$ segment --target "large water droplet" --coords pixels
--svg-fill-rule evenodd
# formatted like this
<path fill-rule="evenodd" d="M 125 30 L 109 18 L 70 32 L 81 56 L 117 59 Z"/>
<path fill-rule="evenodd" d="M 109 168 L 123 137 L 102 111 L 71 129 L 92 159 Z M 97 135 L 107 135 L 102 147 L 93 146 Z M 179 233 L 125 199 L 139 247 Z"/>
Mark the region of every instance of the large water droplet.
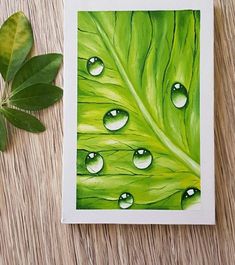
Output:
<path fill-rule="evenodd" d="M 190 210 L 196 209 L 200 201 L 200 193 L 201 193 L 199 189 L 195 188 L 189 188 L 183 193 L 182 200 L 182 209 L 189 209 L 190 207 Z"/>
<path fill-rule="evenodd" d="M 151 152 L 146 149 L 141 148 L 141 149 L 136 150 L 133 157 L 133 162 L 135 166 L 139 169 L 145 169 L 149 167 L 152 163 L 153 158 Z"/>
<path fill-rule="evenodd" d="M 186 106 L 186 105 L 188 101 L 188 93 L 186 89 L 183 85 L 179 83 L 175 83 L 172 87 L 171 93 L 171 97 L 172 103 L 173 103 L 175 107 L 180 109 Z"/>
<path fill-rule="evenodd" d="M 127 123 L 129 118 L 129 113 L 121 109 L 114 109 L 109 111 L 105 114 L 105 115 L 103 119 L 104 125 L 109 131 L 115 131 L 119 130 L 124 127 Z"/>
<path fill-rule="evenodd" d="M 91 74 L 93 76 L 97 76 L 101 75 L 104 69 L 104 64 L 102 60 L 100 58 L 96 57 L 90 57 L 92 58 L 88 59 L 87 64 L 87 69 L 90 75 Z"/>
<path fill-rule="evenodd" d="M 104 161 L 102 156 L 99 153 L 95 153 L 93 152 L 88 154 L 85 160 L 86 167 L 89 172 L 93 174 L 95 174 L 101 171 L 104 165 Z"/>
<path fill-rule="evenodd" d="M 120 208 L 123 209 L 127 209 L 129 208 L 133 205 L 134 201 L 134 196 L 133 198 L 132 194 L 125 192 L 126 193 L 122 193 L 119 198 L 118 203 Z"/>

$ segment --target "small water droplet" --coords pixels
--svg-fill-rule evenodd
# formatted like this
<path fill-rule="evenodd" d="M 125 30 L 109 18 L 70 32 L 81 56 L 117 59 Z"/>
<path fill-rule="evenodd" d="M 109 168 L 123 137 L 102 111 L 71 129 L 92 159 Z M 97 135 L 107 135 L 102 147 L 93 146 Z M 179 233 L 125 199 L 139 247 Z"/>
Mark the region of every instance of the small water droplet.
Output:
<path fill-rule="evenodd" d="M 88 154 L 85 160 L 86 167 L 89 172 L 93 174 L 95 174 L 101 171 L 104 165 L 104 161 L 102 156 L 98 153 L 92 152 Z"/>
<path fill-rule="evenodd" d="M 134 152 L 133 161 L 134 165 L 139 169 L 145 169 L 149 167 L 152 163 L 153 158 L 151 152 L 146 149 L 140 148 L 142 149 L 139 149 Z"/>
<path fill-rule="evenodd" d="M 189 209 L 197 208 L 193 206 L 196 206 L 198 204 L 200 197 L 200 193 L 201 193 L 199 189 L 195 188 L 189 188 L 183 193 L 182 200 L 182 209 L 183 209 L 191 208 Z"/>
<path fill-rule="evenodd" d="M 124 127 L 127 123 L 129 118 L 129 113 L 121 109 L 114 109 L 109 111 L 105 114 L 105 115 L 103 119 L 104 127 L 110 131 L 115 131 L 119 130 Z"/>
<path fill-rule="evenodd" d="M 127 192 L 124 193 L 122 193 L 119 198 L 118 203 L 120 208 L 123 209 L 127 209 L 131 207 L 133 205 L 134 201 L 134 197 L 132 196 L 133 195 Z"/>
<path fill-rule="evenodd" d="M 104 69 L 104 64 L 102 60 L 100 58 L 96 57 L 90 57 L 92 58 L 88 59 L 87 64 L 87 69 L 90 75 L 94 76 L 98 76 L 101 75 Z"/>
<path fill-rule="evenodd" d="M 186 89 L 183 85 L 179 83 L 175 83 L 172 87 L 171 94 L 171 100 L 175 107 L 180 109 L 186 106 L 186 105 L 188 101 L 188 93 Z"/>

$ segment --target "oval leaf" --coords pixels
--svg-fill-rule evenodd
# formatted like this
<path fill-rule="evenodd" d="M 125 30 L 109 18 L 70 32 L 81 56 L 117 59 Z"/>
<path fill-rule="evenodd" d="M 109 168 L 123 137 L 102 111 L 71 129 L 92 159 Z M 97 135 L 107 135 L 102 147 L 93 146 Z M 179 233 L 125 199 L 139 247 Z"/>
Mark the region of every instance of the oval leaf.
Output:
<path fill-rule="evenodd" d="M 26 58 L 32 47 L 33 43 L 33 36 L 32 29 L 30 23 L 26 17 L 22 12 L 17 12 L 7 19 L 2 26 L 0 30 L 0 71 L 5 81 L 9 81 L 13 79 L 16 73 Z"/>
<path fill-rule="evenodd" d="M 27 87 L 21 90 L 14 95 L 10 98 L 10 103 L 13 105 L 25 110 L 38 110 L 46 108 L 53 104 L 57 101 L 61 99 L 63 92 L 61 88 L 52 85 L 46 84 L 36 84 L 38 85 L 33 85 L 29 87 Z"/>
<path fill-rule="evenodd" d="M 63 58 L 61 54 L 45 54 L 47 55 L 42 55 L 36 56 L 27 61 L 17 73 L 14 79 L 12 86 L 12 90 L 17 90 L 17 91 L 29 86 L 40 83 L 51 83 L 55 78 L 62 62 L 62 58 Z"/>
<path fill-rule="evenodd" d="M 16 127 L 30 132 L 37 133 L 45 131 L 45 126 L 35 117 L 27 113 L 23 112 L 19 110 L 6 107 L 5 107 L 1 109 L 0 110 L 5 117 L 10 123 Z"/>
<path fill-rule="evenodd" d="M 7 132 L 4 119 L 0 113 L 0 151 L 4 151 L 6 149 L 7 139 Z"/>

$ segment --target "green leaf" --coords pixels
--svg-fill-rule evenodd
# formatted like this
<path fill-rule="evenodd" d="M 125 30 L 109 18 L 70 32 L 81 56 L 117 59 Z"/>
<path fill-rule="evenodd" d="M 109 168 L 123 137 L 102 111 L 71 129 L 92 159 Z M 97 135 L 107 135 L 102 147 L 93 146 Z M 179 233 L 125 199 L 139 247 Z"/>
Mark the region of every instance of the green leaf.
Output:
<path fill-rule="evenodd" d="M 2 26 L 0 30 L 0 71 L 5 81 L 9 81 L 13 79 L 16 73 L 26 58 L 32 47 L 33 43 L 33 36 L 32 29 L 30 23 L 26 17 L 22 12 L 17 12 L 7 19 Z"/>
<path fill-rule="evenodd" d="M 42 55 L 36 56 L 27 61 L 17 73 L 13 81 L 12 88 L 12 90 L 14 90 L 18 91 L 26 87 L 41 83 L 50 84 L 55 78 L 62 62 L 62 58 L 63 58 L 61 54 L 44 54 L 46 55 Z"/>
<path fill-rule="evenodd" d="M 17 92 L 12 96 L 11 96 L 9 100 L 10 104 L 25 110 L 40 110 L 49 107 L 62 98 L 63 93 L 62 89 L 56 86 L 47 84 L 37 84 L 24 88 Z"/>
<path fill-rule="evenodd" d="M 119 201 L 120 195 L 127 192 L 133 195 L 134 202 L 130 209 L 166 209 L 177 210 L 184 209 L 183 205 L 193 204 L 193 190 L 200 191 L 200 86 L 199 68 L 200 48 L 200 11 L 182 11 L 86 12 L 79 12 L 78 17 L 78 108 L 77 147 L 78 151 L 77 160 L 77 209 L 119 209 Z M 147 160 L 138 160 L 137 149 L 147 150 Z M 191 190 L 186 203 L 182 203 L 187 190 Z M 121 125 L 119 130 L 111 129 Z M 135 163 L 140 163 L 138 168 Z"/>
<path fill-rule="evenodd" d="M 19 110 L 6 107 L 3 107 L 0 111 L 11 124 L 18 128 L 34 133 L 39 133 L 45 131 L 45 126 L 35 117 L 29 114 Z"/>
<path fill-rule="evenodd" d="M 4 151 L 6 149 L 7 139 L 7 132 L 6 128 L 5 121 L 1 114 L 0 115 L 0 151 Z"/>
<path fill-rule="evenodd" d="M 77 199 L 77 208 L 94 209 L 119 209 L 119 206 L 117 202 L 120 195 L 128 190 L 128 192 L 134 195 L 135 203 L 131 209 L 142 209 L 181 210 L 181 199 L 184 188 L 191 184 L 198 185 L 192 175 L 185 173 L 172 173 L 171 175 L 166 173 L 159 176 L 153 175 L 148 176 L 139 174 L 129 177 L 125 174 L 111 175 L 104 175 L 97 177 L 93 177 L 86 175 L 78 176 L 77 179 L 78 187 L 77 187 L 79 196 Z M 179 181 L 183 181 L 182 189 L 175 189 Z M 169 186 L 165 185 L 167 181 L 170 185 Z M 104 182 L 106 186 L 103 186 Z"/>

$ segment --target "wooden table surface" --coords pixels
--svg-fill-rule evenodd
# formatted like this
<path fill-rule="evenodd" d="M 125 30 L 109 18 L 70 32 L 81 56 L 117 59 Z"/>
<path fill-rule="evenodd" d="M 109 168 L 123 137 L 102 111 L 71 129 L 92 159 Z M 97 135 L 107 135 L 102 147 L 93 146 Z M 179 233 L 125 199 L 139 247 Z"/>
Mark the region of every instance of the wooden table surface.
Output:
<path fill-rule="evenodd" d="M 9 125 L 10 139 L 8 151 L 0 155 L 0 265 L 45 265 L 62 264 L 70 265 L 74 264 L 89 265 L 152 265 L 188 264 L 197 265 L 214 265 L 218 264 L 235 265 L 235 144 L 235 0 L 215 0 L 215 134 L 216 156 L 216 192 L 217 226 L 202 226 L 118 225 L 64 225 L 60 224 L 61 214 L 62 140 L 63 133 L 62 122 L 62 102 L 53 107 L 38 114 L 46 125 L 47 131 L 40 135 L 33 135 L 13 128 Z M 28 15 L 32 23 L 35 34 L 35 50 L 37 54 L 48 52 L 62 52 L 63 46 L 63 0 L 0 0 L 0 23 L 15 11 L 22 10 Z M 62 86 L 62 72 L 56 82 Z"/>

